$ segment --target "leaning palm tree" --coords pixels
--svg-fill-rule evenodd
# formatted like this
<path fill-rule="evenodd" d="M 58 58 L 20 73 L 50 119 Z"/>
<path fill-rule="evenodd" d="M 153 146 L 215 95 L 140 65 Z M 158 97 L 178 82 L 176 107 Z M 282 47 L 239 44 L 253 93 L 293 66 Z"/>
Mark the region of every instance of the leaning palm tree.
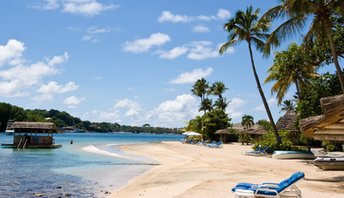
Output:
<path fill-rule="evenodd" d="M 198 79 L 193 86 L 192 90 L 191 90 L 193 94 L 199 97 L 200 97 L 201 101 L 201 104 L 205 98 L 205 96 L 209 91 L 208 92 L 209 88 L 209 84 L 203 77 L 202 79 Z"/>
<path fill-rule="evenodd" d="M 295 84 L 296 90 L 296 94 L 299 100 L 302 99 L 302 92 L 306 86 L 310 83 L 310 79 L 312 79 L 318 76 L 316 72 L 316 66 L 313 65 L 314 60 L 310 60 L 311 58 L 304 51 L 304 50 L 295 43 L 293 43 L 287 48 L 289 50 L 275 53 L 274 63 L 268 70 L 269 74 L 263 83 L 273 82 L 272 81 L 276 82 L 272 85 L 271 92 L 273 93 L 277 93 L 278 103 L 280 105 L 289 88 L 293 84 Z"/>
<path fill-rule="evenodd" d="M 344 76 L 338 61 L 338 55 L 336 51 L 336 43 L 334 42 L 333 31 L 334 23 L 332 19 L 342 17 L 344 16 L 344 0 L 281 0 L 281 4 L 268 10 L 262 17 L 266 19 L 284 18 L 288 19 L 284 22 L 273 31 L 267 42 L 265 50 L 265 54 L 270 54 L 270 46 L 279 46 L 280 44 L 279 40 L 285 38 L 303 30 L 309 19 L 311 19 L 311 24 L 304 38 L 304 43 L 310 43 L 311 39 L 317 38 L 321 40 L 325 38 L 330 45 L 333 60 L 343 93 L 344 93 Z"/>
<path fill-rule="evenodd" d="M 245 115 L 242 117 L 242 120 L 241 125 L 245 128 L 243 129 L 248 129 L 254 125 L 254 118 L 250 115 Z"/>
<path fill-rule="evenodd" d="M 281 143 L 281 139 L 279 135 L 274 121 L 268 104 L 262 88 L 260 82 L 256 69 L 253 57 L 252 44 L 254 44 L 259 51 L 263 51 L 265 44 L 263 40 L 269 37 L 269 34 L 267 34 L 270 24 L 270 20 L 264 19 L 259 20 L 258 16 L 259 14 L 259 9 L 257 9 L 253 12 L 252 6 L 249 6 L 244 13 L 244 11 L 240 11 L 236 12 L 235 16 L 228 21 L 224 26 L 225 30 L 229 31 L 229 41 L 222 45 L 220 49 L 220 53 L 223 54 L 227 49 L 240 41 L 246 41 L 248 45 L 252 68 L 257 87 L 261 97 L 269 119 L 271 123 L 276 140 L 278 145 Z"/>

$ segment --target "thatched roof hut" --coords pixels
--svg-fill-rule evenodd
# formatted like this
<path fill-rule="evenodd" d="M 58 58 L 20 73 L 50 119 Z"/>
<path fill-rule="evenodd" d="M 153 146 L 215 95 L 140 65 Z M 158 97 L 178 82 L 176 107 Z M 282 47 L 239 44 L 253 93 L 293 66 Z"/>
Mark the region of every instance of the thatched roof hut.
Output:
<path fill-rule="evenodd" d="M 280 130 L 286 130 L 290 132 L 298 131 L 298 129 L 296 127 L 297 119 L 297 115 L 296 111 L 292 110 L 288 110 L 284 115 L 284 116 L 280 118 L 276 124 L 277 129 Z"/>
<path fill-rule="evenodd" d="M 57 128 L 54 123 L 46 122 L 13 122 L 11 126 L 15 132 L 23 132 L 42 133 L 55 133 L 58 131 Z"/>
<path fill-rule="evenodd" d="M 244 134 L 259 135 L 263 135 L 267 133 L 267 132 L 263 127 L 258 124 L 256 124 L 251 127 L 247 129 L 242 126 L 241 123 L 238 123 L 234 124 L 232 128 L 239 134 Z"/>
<path fill-rule="evenodd" d="M 301 130 L 306 136 L 311 137 L 318 140 L 344 141 L 344 94 L 330 97 L 322 98 L 320 101 L 321 107 L 323 111 L 324 115 L 315 116 L 300 120 L 300 124 Z"/>

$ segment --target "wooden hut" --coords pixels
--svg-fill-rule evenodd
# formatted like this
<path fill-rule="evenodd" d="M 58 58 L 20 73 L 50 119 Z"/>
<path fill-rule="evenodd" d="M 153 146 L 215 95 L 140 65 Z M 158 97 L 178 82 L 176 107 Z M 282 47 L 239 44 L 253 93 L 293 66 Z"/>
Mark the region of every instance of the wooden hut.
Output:
<path fill-rule="evenodd" d="M 250 137 L 256 138 L 261 136 L 267 133 L 267 132 L 261 125 L 257 124 L 254 125 L 249 128 L 245 128 L 245 127 L 240 124 L 242 123 L 236 123 L 238 124 L 234 124 L 232 128 L 239 134 L 248 134 L 252 136 Z"/>
<path fill-rule="evenodd" d="M 320 101 L 321 107 L 323 111 L 323 115 L 315 116 L 300 120 L 300 126 L 301 130 L 306 136 L 311 137 L 317 140 L 324 140 L 337 141 L 344 142 L 344 94 L 330 97 L 322 98 Z"/>
<path fill-rule="evenodd" d="M 298 130 L 296 126 L 297 122 L 297 112 L 293 110 L 289 110 L 277 121 L 276 126 L 278 130 L 286 130 L 290 132 L 297 132 Z"/>
<path fill-rule="evenodd" d="M 57 133 L 57 128 L 54 123 L 44 122 L 14 122 L 11 126 L 14 131 L 13 144 L 3 144 L 2 146 L 8 147 L 19 148 L 57 148 L 62 146 L 60 145 L 56 145 L 52 134 Z"/>

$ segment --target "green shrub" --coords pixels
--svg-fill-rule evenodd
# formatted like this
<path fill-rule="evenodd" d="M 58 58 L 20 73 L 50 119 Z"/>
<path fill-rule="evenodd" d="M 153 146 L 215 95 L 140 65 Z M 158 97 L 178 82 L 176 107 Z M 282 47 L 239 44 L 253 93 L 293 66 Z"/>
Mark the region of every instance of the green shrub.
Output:
<path fill-rule="evenodd" d="M 279 145 L 276 144 L 276 139 L 275 135 L 271 131 L 264 135 L 263 136 L 261 139 L 256 141 L 254 149 L 258 146 L 256 145 L 261 145 L 261 147 L 267 147 L 269 148 L 268 152 L 272 152 L 271 153 L 276 150 L 300 150 L 300 148 L 296 147 L 290 139 L 289 132 L 284 130 L 278 131 L 281 138 L 281 144 Z"/>
<path fill-rule="evenodd" d="M 248 134 L 239 134 L 239 143 L 240 141 L 243 145 L 244 143 L 248 144 L 252 142 L 252 139 L 250 135 Z"/>

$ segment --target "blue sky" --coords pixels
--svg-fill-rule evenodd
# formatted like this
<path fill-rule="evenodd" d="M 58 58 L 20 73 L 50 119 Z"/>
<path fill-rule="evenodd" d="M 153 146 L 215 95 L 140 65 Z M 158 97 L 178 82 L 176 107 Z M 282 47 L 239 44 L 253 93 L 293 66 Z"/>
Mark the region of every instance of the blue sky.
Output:
<path fill-rule="evenodd" d="M 84 120 L 114 122 L 129 125 L 141 125 L 148 123 L 154 126 L 175 127 L 184 127 L 187 120 L 198 114 L 199 99 L 191 95 L 192 84 L 199 78 L 204 77 L 210 82 L 223 81 L 229 89 L 224 96 L 231 101 L 227 110 L 234 123 L 238 122 L 244 114 L 253 115 L 256 121 L 267 117 L 262 105 L 251 70 L 247 46 L 243 43 L 232 48 L 223 56 L 218 55 L 218 46 L 226 41 L 227 35 L 222 26 L 239 9 L 244 9 L 248 6 L 260 7 L 262 12 L 278 3 L 277 1 L 219 0 L 149 0 L 145 1 L 123 0 L 41 0 L 23 1 L 1 0 L 0 5 L 0 23 L 2 27 L 0 33 L 0 101 L 9 103 L 31 109 L 56 109 L 67 112 Z M 272 65 L 272 57 L 263 59 L 260 54 L 255 52 L 255 61 L 262 82 L 265 78 L 267 69 Z M 276 103 L 275 97 L 270 94 L 271 85 L 265 84 L 264 90 L 276 121 L 281 116 L 280 109 Z"/>

